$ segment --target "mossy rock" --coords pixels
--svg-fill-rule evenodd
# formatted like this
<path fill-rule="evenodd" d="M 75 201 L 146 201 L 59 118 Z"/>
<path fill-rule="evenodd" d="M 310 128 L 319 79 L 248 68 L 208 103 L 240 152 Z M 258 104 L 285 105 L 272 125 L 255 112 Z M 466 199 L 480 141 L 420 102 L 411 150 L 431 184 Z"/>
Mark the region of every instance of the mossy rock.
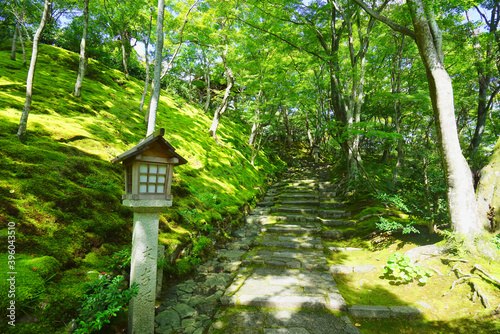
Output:
<path fill-rule="evenodd" d="M 44 257 L 33 258 L 25 261 L 26 265 L 28 266 L 42 278 L 46 279 L 60 272 L 62 267 L 60 263 L 54 257 L 48 256 L 42 256 Z"/>

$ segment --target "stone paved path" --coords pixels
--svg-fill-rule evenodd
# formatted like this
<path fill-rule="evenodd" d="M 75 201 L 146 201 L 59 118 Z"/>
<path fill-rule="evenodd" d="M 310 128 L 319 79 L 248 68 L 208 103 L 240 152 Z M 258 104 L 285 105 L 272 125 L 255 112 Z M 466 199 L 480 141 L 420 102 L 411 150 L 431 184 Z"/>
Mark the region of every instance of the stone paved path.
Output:
<path fill-rule="evenodd" d="M 322 238 L 338 237 L 339 233 L 323 231 L 322 225 L 329 226 L 351 224 L 341 219 L 350 214 L 342 209 L 343 204 L 336 201 L 332 185 L 321 176 L 321 171 L 314 168 L 291 168 L 282 181 L 275 184 L 269 189 L 263 201 L 247 220 L 247 224 L 261 224 L 260 233 L 253 241 L 253 248 L 244 255 L 235 277 L 221 298 L 222 307 L 217 313 L 207 333 L 263 333 L 267 334 L 290 333 L 302 334 L 337 333 L 361 333 L 347 317 L 335 315 L 334 311 L 347 311 L 346 305 L 329 270 L 323 251 Z"/>
<path fill-rule="evenodd" d="M 171 288 L 163 294 L 164 303 L 157 308 L 155 334 L 191 333 L 198 334 L 258 334 L 314 334 L 361 333 L 345 314 L 360 317 L 418 317 L 419 311 L 413 308 L 398 306 L 392 307 L 365 305 L 355 305 L 347 306 L 335 283 L 335 275 L 375 270 L 376 266 L 359 264 L 354 266 L 338 265 L 328 266 L 324 251 L 351 251 L 356 248 L 329 247 L 325 250 L 323 241 L 342 239 L 342 234 L 336 227 L 344 225 L 353 225 L 353 221 L 346 219 L 351 215 L 336 198 L 333 185 L 327 181 L 329 171 L 328 166 L 313 166 L 306 168 L 291 168 L 281 181 L 271 187 L 264 198 L 246 219 L 246 225 L 233 234 L 234 240 L 218 250 L 215 258 L 199 267 L 196 277 Z"/>

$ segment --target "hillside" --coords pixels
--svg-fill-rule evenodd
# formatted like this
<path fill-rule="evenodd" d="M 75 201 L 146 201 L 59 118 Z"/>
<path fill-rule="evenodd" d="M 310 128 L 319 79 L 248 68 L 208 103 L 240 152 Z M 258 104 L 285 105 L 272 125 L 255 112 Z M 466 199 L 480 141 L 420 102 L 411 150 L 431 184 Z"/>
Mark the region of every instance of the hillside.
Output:
<path fill-rule="evenodd" d="M 131 245 L 132 213 L 120 204 L 123 185 L 122 166 L 110 164 L 110 160 L 136 144 L 146 134 L 146 128 L 138 109 L 144 83 L 132 78 L 128 82 L 122 74 L 90 59 L 81 98 L 73 98 L 72 93 L 77 74 L 78 54 L 47 45 L 41 45 L 35 78 L 33 102 L 28 122 L 28 140 L 24 145 L 15 137 L 24 101 L 27 69 L 22 67 L 22 60 L 11 61 L 9 44 L 0 48 L 0 160 L 0 200 L 1 244 L 7 246 L 8 222 L 15 222 L 18 320 L 16 326 L 16 333 L 44 333 L 60 331 L 76 314 L 84 282 L 121 265 L 112 255 Z M 162 92 L 156 126 L 166 128 L 165 137 L 189 163 L 175 169 L 172 190 L 174 205 L 160 217 L 160 240 L 171 253 L 196 241 L 199 236 L 208 235 L 219 240 L 227 238 L 232 225 L 237 225 L 243 215 L 243 206 L 254 203 L 267 179 L 278 172 L 284 163 L 261 152 L 253 167 L 249 161 L 251 150 L 246 143 L 249 126 L 231 121 L 225 114 L 218 132 L 219 140 L 224 144 L 220 147 L 207 135 L 212 117 L 193 104 Z M 1 248 L 0 279 L 6 283 L 7 267 L 6 246 Z M 5 311 L 7 303 L 7 284 L 0 285 L 0 307 Z M 192 267 L 179 270 L 173 262 L 166 265 L 172 275 L 186 274 Z"/>

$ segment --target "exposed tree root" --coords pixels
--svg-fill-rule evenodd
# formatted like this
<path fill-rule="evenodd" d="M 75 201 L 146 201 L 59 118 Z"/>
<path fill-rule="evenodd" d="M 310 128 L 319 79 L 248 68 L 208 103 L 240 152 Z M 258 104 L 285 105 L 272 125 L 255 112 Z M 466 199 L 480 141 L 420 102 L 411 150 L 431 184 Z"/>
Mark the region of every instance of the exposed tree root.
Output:
<path fill-rule="evenodd" d="M 497 284 L 500 285 L 500 280 L 499 280 L 493 276 L 489 274 L 485 271 L 484 270 L 480 265 L 477 264 L 473 266 L 475 267 L 470 271 L 478 270 L 479 271 L 491 280 Z"/>

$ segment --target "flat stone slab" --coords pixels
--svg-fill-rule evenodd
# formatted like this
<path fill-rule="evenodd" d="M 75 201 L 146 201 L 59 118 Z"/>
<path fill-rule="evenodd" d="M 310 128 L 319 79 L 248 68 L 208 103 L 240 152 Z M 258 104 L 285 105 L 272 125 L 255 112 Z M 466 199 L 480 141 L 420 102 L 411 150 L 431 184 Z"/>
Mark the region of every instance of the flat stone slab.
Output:
<path fill-rule="evenodd" d="M 295 215 L 291 214 L 285 215 L 281 214 L 276 216 L 271 216 L 270 218 L 275 220 L 276 221 L 281 221 L 300 222 L 316 222 L 320 220 L 315 216 L 317 215 Z"/>
<path fill-rule="evenodd" d="M 311 199 L 316 199 L 317 197 L 317 195 L 308 193 L 306 194 L 291 194 L 283 193 L 279 195 L 280 200 L 281 199 L 288 198 L 294 198 Z"/>
<path fill-rule="evenodd" d="M 361 334 L 358 328 L 353 325 L 347 317 L 339 317 L 327 312 L 316 312 L 296 310 L 273 310 L 263 309 L 252 311 L 235 312 L 228 309 L 222 309 L 216 314 L 216 319 L 212 324 L 208 331 L 209 334 L 279 334 L 285 333 L 288 334 Z"/>
<path fill-rule="evenodd" d="M 363 273 L 370 272 L 378 268 L 378 266 L 372 265 L 352 265 L 354 266 L 348 265 L 333 265 L 329 268 L 329 272 L 333 275 L 338 274 L 350 274 L 355 272 L 359 273 Z"/>
<path fill-rule="evenodd" d="M 329 209 L 345 207 L 347 205 L 341 202 L 320 202 L 319 205 L 320 208 L 324 208 Z"/>
<path fill-rule="evenodd" d="M 342 210 L 318 210 L 318 215 L 323 218 L 341 218 L 348 217 L 352 214 L 350 212 Z"/>
<path fill-rule="evenodd" d="M 321 223 L 326 226 L 350 226 L 354 225 L 354 222 L 349 221 L 345 220 L 327 219 L 321 219 Z"/>
<path fill-rule="evenodd" d="M 319 227 L 315 227 L 303 226 L 292 224 L 274 224 L 276 225 L 269 226 L 265 228 L 261 229 L 261 232 L 284 233 L 309 234 L 312 235 L 320 234 L 321 230 Z"/>
<path fill-rule="evenodd" d="M 314 269 L 328 269 L 326 260 L 322 252 L 318 251 L 302 249 L 298 250 L 272 249 L 260 249 L 250 251 L 242 262 L 243 265 L 265 265 L 273 267 L 299 268 Z"/>
<path fill-rule="evenodd" d="M 388 307 L 384 306 L 364 305 L 354 305 L 348 308 L 348 313 L 353 316 L 357 317 L 378 318 L 387 318 L 391 317 L 391 311 Z"/>
<path fill-rule="evenodd" d="M 422 312 L 418 309 L 414 307 L 404 306 L 393 306 L 385 307 L 387 306 L 365 305 L 354 305 L 348 308 L 348 313 L 356 317 L 379 318 L 385 318 L 394 317 L 392 318 L 403 317 L 409 319 L 415 318 L 421 316 Z"/>
<path fill-rule="evenodd" d="M 270 211 L 271 212 L 276 212 L 295 213 L 302 213 L 315 214 L 317 211 L 317 209 L 313 208 L 303 208 L 291 207 L 281 206 L 279 207 L 272 207 Z"/>

